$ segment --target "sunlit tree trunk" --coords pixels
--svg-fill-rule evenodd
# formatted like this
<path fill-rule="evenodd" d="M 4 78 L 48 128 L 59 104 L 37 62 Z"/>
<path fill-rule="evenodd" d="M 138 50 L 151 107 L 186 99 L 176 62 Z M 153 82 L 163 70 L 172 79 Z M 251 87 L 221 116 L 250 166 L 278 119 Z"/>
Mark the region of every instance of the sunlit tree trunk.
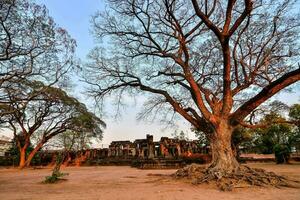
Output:
<path fill-rule="evenodd" d="M 237 160 L 231 144 L 231 139 L 233 131 L 233 127 L 226 122 L 227 121 L 222 121 L 216 128 L 215 126 L 215 130 L 214 134 L 210 137 L 210 143 L 212 155 L 212 161 L 209 167 L 209 170 L 216 171 L 231 172 L 236 170 L 239 166 L 239 164 Z"/>
<path fill-rule="evenodd" d="M 21 169 L 25 167 L 26 157 L 26 147 L 22 147 L 20 150 L 20 154 L 19 167 Z"/>

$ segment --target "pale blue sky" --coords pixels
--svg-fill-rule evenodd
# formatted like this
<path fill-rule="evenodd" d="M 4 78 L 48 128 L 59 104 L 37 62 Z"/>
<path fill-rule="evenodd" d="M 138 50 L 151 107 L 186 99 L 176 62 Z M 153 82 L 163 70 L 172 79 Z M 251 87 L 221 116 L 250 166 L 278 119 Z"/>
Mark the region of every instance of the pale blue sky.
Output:
<path fill-rule="evenodd" d="M 76 39 L 78 46 L 77 51 L 77 55 L 82 59 L 84 59 L 89 51 L 93 46 L 93 38 L 90 32 L 90 24 L 91 16 L 95 14 L 96 11 L 100 10 L 104 10 L 104 0 L 36 0 L 37 3 L 44 4 L 48 8 L 50 16 L 52 16 L 57 24 L 65 29 L 69 32 L 72 37 Z"/>
<path fill-rule="evenodd" d="M 92 36 L 90 33 L 91 26 L 90 25 L 91 16 L 98 10 L 104 10 L 105 6 L 103 0 L 36 0 L 37 3 L 45 4 L 49 11 L 50 16 L 52 16 L 58 25 L 66 29 L 77 42 L 78 47 L 77 50 L 77 56 L 84 62 L 88 53 L 94 46 L 94 41 Z M 107 123 L 108 127 L 105 131 L 104 136 L 103 144 L 108 144 L 113 140 L 132 140 L 138 138 L 144 138 L 146 134 L 153 134 L 156 141 L 162 136 L 170 136 L 170 132 L 174 131 L 169 129 L 165 130 L 161 130 L 165 127 L 157 124 L 145 124 L 142 122 L 136 122 L 135 117 L 142 102 L 137 102 L 138 107 L 132 105 L 136 103 L 131 102 L 127 110 L 122 119 L 117 122 L 110 118 L 104 119 Z M 279 99 L 290 104 L 299 102 L 299 92 L 295 93 L 283 94 L 276 95 Z M 190 127 L 187 122 L 178 122 L 180 125 L 180 129 L 188 131 Z M 193 137 L 193 133 L 189 133 L 189 137 Z M 81 83 L 76 83 L 80 88 Z M 81 100 L 86 98 L 79 96 Z"/>

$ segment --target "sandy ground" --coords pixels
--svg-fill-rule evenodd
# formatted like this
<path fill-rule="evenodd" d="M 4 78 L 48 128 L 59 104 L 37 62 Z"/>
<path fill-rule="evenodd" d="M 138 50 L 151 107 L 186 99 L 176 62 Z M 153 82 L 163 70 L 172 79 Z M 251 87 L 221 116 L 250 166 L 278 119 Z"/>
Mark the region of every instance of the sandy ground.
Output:
<path fill-rule="evenodd" d="M 51 173 L 51 168 L 41 169 L 26 169 L 21 171 L 17 169 L 10 169 L 0 168 L 0 200 L 13 199 L 29 199 L 46 200 L 51 199 L 55 200 L 64 199 L 74 199 L 125 200 L 172 200 L 192 200 L 196 199 L 211 200 L 234 200 L 247 200 L 251 199 L 258 200 L 300 200 L 300 189 L 290 188 L 260 188 L 256 187 L 237 189 L 231 192 L 223 192 L 204 184 L 196 186 L 184 182 L 153 175 L 158 174 L 171 174 L 176 170 L 140 170 L 128 167 L 115 167 L 111 166 L 107 167 L 69 167 L 62 170 L 68 173 L 67 180 L 56 184 L 46 185 L 41 183 L 45 176 Z M 276 172 L 280 174 L 289 176 L 300 181 L 300 164 L 285 165 L 265 164 L 252 164 L 249 166 L 263 168 L 267 170 Z"/>

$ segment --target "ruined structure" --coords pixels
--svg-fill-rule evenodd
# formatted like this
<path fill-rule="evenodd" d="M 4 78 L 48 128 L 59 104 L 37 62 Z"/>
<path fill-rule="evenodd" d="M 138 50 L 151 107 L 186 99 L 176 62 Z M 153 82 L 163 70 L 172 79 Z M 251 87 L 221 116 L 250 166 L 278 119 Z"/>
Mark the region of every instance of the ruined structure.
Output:
<path fill-rule="evenodd" d="M 129 141 L 114 141 L 109 145 L 108 152 L 107 156 L 110 157 L 130 157 L 136 154 L 135 151 L 136 149 L 133 143 Z"/>
<path fill-rule="evenodd" d="M 146 139 L 137 139 L 132 142 L 128 140 L 122 141 L 112 141 L 108 148 L 94 149 L 88 149 L 80 151 L 74 152 L 70 152 L 65 161 L 63 165 L 80 165 L 87 162 L 90 164 L 101 165 L 111 165 L 109 164 L 124 165 L 129 164 L 133 161 L 154 160 L 169 160 L 179 160 L 183 158 L 196 157 L 200 155 L 207 155 L 209 152 L 209 147 L 202 147 L 198 140 L 190 141 L 182 140 L 173 138 L 163 137 L 158 141 L 154 141 L 152 135 L 146 135 Z M 53 157 L 51 162 L 55 162 L 55 153 L 51 151 Z"/>
<path fill-rule="evenodd" d="M 100 158 L 107 157 L 114 157 L 131 158 L 133 157 L 142 159 L 165 158 L 176 158 L 188 156 L 198 153 L 203 154 L 209 154 L 209 147 L 201 146 L 198 140 L 189 141 L 176 139 L 175 138 L 161 137 L 160 141 L 154 142 L 152 135 L 146 135 L 146 139 L 137 139 L 133 142 L 129 141 L 112 141 L 108 148 L 100 149 L 92 149 L 86 151 L 92 151 L 91 157 L 96 157 Z"/>
<path fill-rule="evenodd" d="M 203 163 L 209 161 L 209 147 L 201 145 L 198 140 L 190 141 L 173 138 L 163 137 L 158 141 L 153 141 L 153 135 L 146 135 L 146 139 L 137 139 L 132 142 L 127 140 L 125 141 L 112 141 L 108 148 L 96 149 L 89 149 L 72 153 L 71 160 L 75 160 L 75 165 L 80 165 L 80 163 L 84 163 L 89 160 L 89 164 L 91 164 L 110 165 L 108 164 L 127 165 L 133 163 L 131 162 L 139 163 L 139 166 L 145 163 L 153 165 L 158 165 L 166 162 L 173 163 L 172 166 L 179 163 L 180 165 L 187 159 L 196 159 L 201 157 Z M 70 157 L 68 162 L 70 164 Z"/>

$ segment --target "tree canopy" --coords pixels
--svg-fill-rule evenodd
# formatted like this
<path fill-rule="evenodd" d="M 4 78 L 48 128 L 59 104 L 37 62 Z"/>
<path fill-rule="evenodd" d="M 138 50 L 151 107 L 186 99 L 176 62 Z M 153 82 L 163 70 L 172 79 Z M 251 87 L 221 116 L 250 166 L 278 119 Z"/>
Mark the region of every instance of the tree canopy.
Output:
<path fill-rule="evenodd" d="M 43 82 L 48 85 L 59 84 L 67 77 L 67 74 L 74 64 L 74 54 L 76 43 L 74 39 L 70 36 L 66 30 L 56 25 L 53 19 L 48 15 L 48 11 L 45 6 L 41 6 L 29 0 L 5 0 L 0 2 L 0 106 L 9 101 L 4 89 L 13 87 L 17 90 L 17 86 L 18 82 L 25 79 L 30 80 L 38 80 Z M 20 87 L 19 92 L 24 93 Z M 1 115 L 5 114 L 3 111 Z M 28 95 L 26 98 L 30 98 Z"/>
<path fill-rule="evenodd" d="M 265 1 L 253 2 L 249 0 L 241 2 L 229 1 L 227 9 L 225 1 L 141 1 L 113 1 L 108 1 L 109 8 L 106 12 L 96 14 L 93 19 L 94 34 L 97 39 L 105 41 L 105 46 L 96 48 L 90 53 L 91 62 L 88 66 L 87 82 L 92 85 L 91 93 L 98 98 L 116 91 L 122 94 L 126 91 L 135 92 L 145 91 L 153 94 L 146 104 L 148 110 L 161 109 L 161 106 L 170 108 L 181 115 L 196 127 L 199 127 L 199 119 L 203 118 L 211 123 L 215 115 L 226 115 L 237 124 L 241 121 L 262 103 L 285 87 L 299 80 L 299 68 L 297 62 L 299 58 L 299 43 L 297 39 L 299 31 L 299 19 L 296 11 L 292 9 L 293 1 Z"/>

